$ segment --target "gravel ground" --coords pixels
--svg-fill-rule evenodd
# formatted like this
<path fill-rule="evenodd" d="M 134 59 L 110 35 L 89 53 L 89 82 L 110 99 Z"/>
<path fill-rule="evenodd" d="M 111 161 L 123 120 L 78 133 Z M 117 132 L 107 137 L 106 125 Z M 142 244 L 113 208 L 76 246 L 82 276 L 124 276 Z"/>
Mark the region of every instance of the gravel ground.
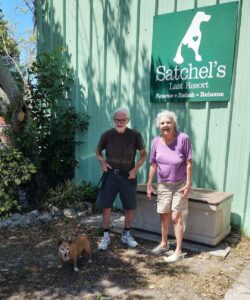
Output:
<path fill-rule="evenodd" d="M 232 248 L 226 259 L 210 256 L 204 253 L 196 253 L 188 252 L 185 259 L 174 264 L 165 264 L 161 256 L 152 256 L 149 251 L 157 244 L 143 240 L 138 240 L 139 246 L 135 249 L 130 249 L 120 242 L 120 235 L 112 233 L 112 243 L 107 251 L 97 251 L 97 244 L 100 237 L 100 229 L 77 224 L 77 220 L 66 220 L 54 221 L 46 225 L 39 225 L 27 228 L 6 229 L 0 231 L 0 299 L 82 299 L 86 300 L 93 299 L 158 299 L 223 299 L 225 293 L 233 284 L 246 264 L 250 262 L 250 239 L 242 238 L 237 232 L 233 232 L 225 239 L 225 243 Z M 79 262 L 80 271 L 76 274 L 71 263 L 65 263 L 62 269 L 58 269 L 58 263 L 57 250 L 59 237 L 78 234 L 76 233 L 87 233 L 91 242 L 93 254 L 92 264 L 87 262 L 87 257 L 83 256 Z"/>

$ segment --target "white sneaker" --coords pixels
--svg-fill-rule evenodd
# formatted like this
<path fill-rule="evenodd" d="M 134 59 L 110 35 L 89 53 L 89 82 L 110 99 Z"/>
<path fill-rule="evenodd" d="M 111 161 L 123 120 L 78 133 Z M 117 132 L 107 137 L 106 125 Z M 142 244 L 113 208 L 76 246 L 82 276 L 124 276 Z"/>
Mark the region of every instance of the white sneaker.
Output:
<path fill-rule="evenodd" d="M 109 235 L 107 236 L 103 236 L 99 244 L 98 245 L 98 249 L 101 250 L 107 250 L 108 247 L 110 243 L 110 239 Z"/>
<path fill-rule="evenodd" d="M 160 254 L 161 254 L 165 252 L 169 251 L 169 245 L 168 245 L 164 247 L 164 246 L 159 245 L 152 250 L 151 251 L 152 254 L 157 254 L 155 255 Z"/>
<path fill-rule="evenodd" d="M 183 253 L 179 255 L 176 253 L 172 254 L 172 255 L 167 257 L 163 257 L 163 260 L 168 263 L 174 263 L 180 260 L 184 259 L 184 258 L 187 253 Z"/>
<path fill-rule="evenodd" d="M 135 248 L 138 244 L 134 239 L 130 233 L 126 233 L 128 234 L 122 234 L 121 241 L 126 244 L 130 247 Z"/>

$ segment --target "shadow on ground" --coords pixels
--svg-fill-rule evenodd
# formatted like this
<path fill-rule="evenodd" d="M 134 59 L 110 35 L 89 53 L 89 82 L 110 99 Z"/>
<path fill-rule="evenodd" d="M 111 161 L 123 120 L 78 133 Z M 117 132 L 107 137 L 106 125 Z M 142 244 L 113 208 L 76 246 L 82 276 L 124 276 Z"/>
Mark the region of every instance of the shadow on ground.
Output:
<path fill-rule="evenodd" d="M 83 225 L 78 225 L 77 220 L 62 221 L 56 221 L 47 225 L 38 225 L 31 228 L 21 228 L 2 230 L 0 237 L 0 299 L 63 299 L 116 299 L 167 299 L 173 293 L 182 297 L 188 289 L 192 295 L 197 297 L 203 294 L 209 295 L 218 300 L 233 282 L 233 278 L 237 276 L 241 268 L 239 262 L 237 254 L 229 254 L 233 257 L 227 261 L 216 258 L 209 258 L 202 254 L 189 252 L 186 259 L 176 264 L 166 265 L 160 256 L 152 256 L 149 251 L 154 247 L 155 243 L 139 239 L 139 246 L 135 249 L 130 249 L 123 245 L 118 234 L 112 234 L 112 242 L 108 251 L 97 251 L 97 244 L 100 237 L 100 229 Z M 78 233 L 88 233 L 93 251 L 92 263 L 87 263 L 87 256 L 80 259 L 79 268 L 79 273 L 74 273 L 72 264 L 66 262 L 62 268 L 58 270 L 57 248 L 59 237 Z M 214 279 L 220 274 L 220 286 L 216 287 Z M 250 245 L 248 240 L 241 250 Z M 244 263 L 241 259 L 243 269 Z M 234 251 L 238 251 L 236 246 Z"/>

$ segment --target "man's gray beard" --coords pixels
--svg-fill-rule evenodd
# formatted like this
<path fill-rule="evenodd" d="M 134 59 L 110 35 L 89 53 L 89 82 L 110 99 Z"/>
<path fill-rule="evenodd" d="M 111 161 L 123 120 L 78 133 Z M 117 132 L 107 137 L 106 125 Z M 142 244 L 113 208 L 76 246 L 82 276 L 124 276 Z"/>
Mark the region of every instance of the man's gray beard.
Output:
<path fill-rule="evenodd" d="M 126 133 L 125 132 L 126 128 L 122 129 L 119 129 L 115 128 L 116 131 L 120 134 Z"/>

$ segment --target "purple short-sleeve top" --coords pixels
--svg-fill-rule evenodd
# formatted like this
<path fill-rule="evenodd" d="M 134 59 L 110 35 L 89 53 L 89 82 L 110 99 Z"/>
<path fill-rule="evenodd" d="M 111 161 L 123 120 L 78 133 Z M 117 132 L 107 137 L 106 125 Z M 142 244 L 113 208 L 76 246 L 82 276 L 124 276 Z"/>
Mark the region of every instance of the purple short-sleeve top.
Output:
<path fill-rule="evenodd" d="M 186 161 L 192 159 L 192 149 L 190 140 L 188 135 L 181 132 L 177 132 L 176 136 L 172 144 L 168 145 L 164 144 L 159 136 L 154 138 L 151 149 L 150 158 L 150 163 L 157 163 L 157 178 L 159 183 L 165 182 L 176 183 L 174 182 L 186 181 Z"/>

